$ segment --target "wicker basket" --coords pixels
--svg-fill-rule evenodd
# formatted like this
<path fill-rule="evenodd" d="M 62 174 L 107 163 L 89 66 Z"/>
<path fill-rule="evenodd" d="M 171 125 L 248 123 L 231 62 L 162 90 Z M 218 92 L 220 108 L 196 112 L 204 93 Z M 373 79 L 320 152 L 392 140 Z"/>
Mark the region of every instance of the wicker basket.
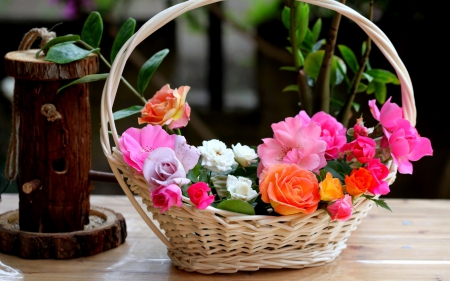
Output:
<path fill-rule="evenodd" d="M 183 197 L 184 205 L 180 208 L 171 208 L 163 214 L 152 206 L 146 180 L 127 165 L 118 149 L 119 139 L 114 122 L 112 108 L 120 79 L 127 60 L 135 47 L 146 38 L 165 24 L 188 11 L 220 0 L 190 0 L 171 7 L 159 13 L 146 22 L 120 50 L 112 67 L 102 95 L 101 114 L 102 121 L 101 140 L 102 147 L 112 169 L 125 193 L 138 212 L 152 230 L 168 248 L 168 254 L 174 265 L 183 270 L 207 274 L 216 273 L 232 273 L 239 270 L 252 271 L 262 268 L 299 268 L 317 266 L 333 261 L 346 246 L 346 240 L 372 207 L 372 202 L 366 199 L 360 198 L 356 201 L 355 212 L 350 220 L 345 222 L 329 222 L 329 215 L 322 209 L 307 215 L 303 214 L 276 217 L 272 216 L 249 216 L 209 207 L 204 210 L 199 210 L 192 205 L 189 198 Z M 405 117 L 415 126 L 416 112 L 411 81 L 407 71 L 390 41 L 381 30 L 370 21 L 350 8 L 333 0 L 303 0 L 303 2 L 320 6 L 336 11 L 353 20 L 369 35 L 395 69 L 401 83 L 402 105 Z M 160 224 L 158 228 L 152 220 L 137 202 L 133 192 L 141 197 L 155 220 Z M 397 168 L 392 162 L 387 182 L 391 185 L 395 179 Z M 109 129 L 111 131 L 115 146 L 111 146 Z"/>

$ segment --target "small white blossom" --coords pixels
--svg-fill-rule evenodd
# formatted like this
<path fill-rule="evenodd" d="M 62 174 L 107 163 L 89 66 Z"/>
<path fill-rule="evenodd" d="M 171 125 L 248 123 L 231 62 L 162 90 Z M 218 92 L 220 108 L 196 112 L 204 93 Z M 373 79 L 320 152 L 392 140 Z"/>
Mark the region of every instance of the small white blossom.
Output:
<path fill-rule="evenodd" d="M 256 162 L 256 159 L 258 156 L 254 149 L 253 149 L 246 145 L 243 146 L 239 143 L 235 144 L 237 145 L 232 145 L 232 148 L 235 156 L 235 160 L 241 165 L 245 167 L 249 166 L 251 163 Z"/>
<path fill-rule="evenodd" d="M 232 169 L 232 165 L 237 164 L 234 159 L 234 154 L 232 149 L 227 148 L 225 144 L 218 140 L 214 139 L 209 141 L 202 141 L 203 146 L 199 146 L 198 149 L 201 153 L 202 161 L 201 165 L 214 172 L 218 173 L 228 171 Z"/>
<path fill-rule="evenodd" d="M 256 197 L 258 194 L 256 191 L 251 188 L 253 182 L 249 179 L 244 177 L 240 177 L 236 178 L 236 177 L 232 175 L 228 175 L 227 182 L 227 189 L 230 193 L 232 199 L 238 199 L 244 201 L 248 201 Z"/>

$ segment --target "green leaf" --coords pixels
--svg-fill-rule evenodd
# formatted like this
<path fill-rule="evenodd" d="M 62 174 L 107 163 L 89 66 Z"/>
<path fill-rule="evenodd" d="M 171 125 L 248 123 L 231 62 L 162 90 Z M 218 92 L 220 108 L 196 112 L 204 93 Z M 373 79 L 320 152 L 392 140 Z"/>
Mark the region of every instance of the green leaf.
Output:
<path fill-rule="evenodd" d="M 369 84 L 367 89 L 366 93 L 369 94 L 369 95 L 374 93 L 376 88 L 375 84 L 376 82 L 372 80 Z"/>
<path fill-rule="evenodd" d="M 365 84 L 360 82 L 358 85 L 357 92 L 358 93 L 365 92 L 368 88 L 369 87 Z"/>
<path fill-rule="evenodd" d="M 94 12 L 91 12 L 86 20 L 82 29 L 81 35 L 81 39 L 86 43 L 90 45 L 91 47 L 96 48 L 100 46 L 103 30 L 103 22 L 100 13 L 96 11 L 92 11 Z"/>
<path fill-rule="evenodd" d="M 113 43 L 113 45 L 111 51 L 111 55 L 110 60 L 112 64 L 117 54 L 121 48 L 130 37 L 134 34 L 136 25 L 136 20 L 132 18 L 129 18 L 121 27 Z"/>
<path fill-rule="evenodd" d="M 61 43 L 50 48 L 45 58 L 45 60 L 54 62 L 59 64 L 63 64 L 68 63 L 85 58 L 90 54 L 99 52 L 99 48 L 92 50 L 86 50 L 81 48 L 70 42 L 64 42 L 66 43 Z"/>
<path fill-rule="evenodd" d="M 338 178 L 343 181 L 344 181 L 345 175 L 349 175 L 353 169 L 345 162 L 343 161 L 329 161 L 328 160 L 327 165 L 324 169 L 330 172 L 333 176 L 334 177 Z"/>
<path fill-rule="evenodd" d="M 58 89 L 57 92 L 58 93 L 64 89 L 68 87 L 73 85 L 87 83 L 102 80 L 106 80 L 109 75 L 109 73 L 105 73 L 101 74 L 93 74 L 84 76 Z"/>
<path fill-rule="evenodd" d="M 290 53 L 292 54 L 292 47 L 286 47 L 286 50 Z"/>
<path fill-rule="evenodd" d="M 353 51 L 348 47 L 344 45 L 340 44 L 339 43 L 338 47 L 342 56 L 344 60 L 352 71 L 355 73 L 359 70 L 359 67 L 357 59 Z"/>
<path fill-rule="evenodd" d="M 280 70 L 290 71 L 295 72 L 297 72 L 296 68 L 293 66 L 282 66 L 284 67 L 280 67 Z"/>
<path fill-rule="evenodd" d="M 377 101 L 381 104 L 384 104 L 386 100 L 387 93 L 387 89 L 386 84 L 377 82 L 376 81 L 374 82 L 375 88 L 375 97 Z"/>
<path fill-rule="evenodd" d="M 297 4 L 296 17 L 296 29 L 299 31 L 297 39 L 297 43 L 300 45 L 303 41 L 305 37 L 306 33 L 308 29 L 309 19 L 309 5 L 305 3 L 301 2 Z"/>
<path fill-rule="evenodd" d="M 298 89 L 298 85 L 293 84 L 291 85 L 290 85 L 286 87 L 282 90 L 282 92 L 293 91 L 298 92 L 299 88 Z"/>
<path fill-rule="evenodd" d="M 286 29 L 290 30 L 290 8 L 286 6 L 284 6 L 282 13 L 282 19 L 283 25 L 284 25 Z"/>
<path fill-rule="evenodd" d="M 137 113 L 140 113 L 143 107 L 144 106 L 136 105 L 128 108 L 117 111 L 113 113 L 113 116 L 114 120 L 118 120 L 133 115 Z"/>
<path fill-rule="evenodd" d="M 360 104 L 355 102 L 353 102 L 352 105 L 355 111 L 358 112 L 359 112 L 360 108 Z"/>
<path fill-rule="evenodd" d="M 319 51 L 312 53 L 308 54 L 305 59 L 304 68 L 305 73 L 307 74 L 314 79 L 317 79 L 320 69 L 324 54 L 324 50 L 319 50 Z"/>
<path fill-rule="evenodd" d="M 235 200 L 231 199 L 233 200 L 225 200 L 218 204 L 216 208 L 223 210 L 224 210 L 250 215 L 255 215 L 255 211 L 253 207 L 248 203 L 240 200 Z"/>
<path fill-rule="evenodd" d="M 137 81 L 139 94 L 143 94 L 152 76 L 163 60 L 169 52 L 169 49 L 163 49 L 152 56 L 141 68 L 138 75 L 138 79 Z"/>
<path fill-rule="evenodd" d="M 69 34 L 71 35 L 58 36 L 48 42 L 36 53 L 36 57 L 38 57 L 41 51 L 44 50 L 48 49 L 55 45 L 66 42 L 72 42 L 72 43 L 76 42 L 80 40 L 80 36 L 78 35 L 73 35 Z"/>
<path fill-rule="evenodd" d="M 386 209 L 392 212 L 392 211 L 385 201 L 380 199 L 370 199 L 375 202 L 376 205 Z"/>
<path fill-rule="evenodd" d="M 373 77 L 368 74 L 364 72 L 362 73 L 362 77 L 366 79 L 366 81 L 367 79 L 369 83 L 373 81 Z"/>
<path fill-rule="evenodd" d="M 326 42 L 326 40 L 324 39 L 322 39 L 320 40 L 315 43 L 314 44 L 312 48 L 312 52 L 317 52 Z"/>
<path fill-rule="evenodd" d="M 347 68 L 345 62 L 340 58 L 336 56 L 333 56 L 332 62 L 332 66 L 330 75 L 331 81 L 330 80 L 331 85 L 339 85 L 346 78 L 348 84 L 349 80 L 346 76 Z"/>
<path fill-rule="evenodd" d="M 389 71 L 381 69 L 370 69 L 372 70 L 367 70 L 366 73 L 371 76 L 372 76 L 375 81 L 378 82 L 386 84 L 388 83 L 392 83 L 396 85 L 400 85 L 400 83 L 396 75 L 392 73 Z"/>
<path fill-rule="evenodd" d="M 315 23 L 313 26 L 312 31 L 312 40 L 313 42 L 317 42 L 318 38 L 319 38 L 322 27 L 322 21 L 320 17 Z"/>

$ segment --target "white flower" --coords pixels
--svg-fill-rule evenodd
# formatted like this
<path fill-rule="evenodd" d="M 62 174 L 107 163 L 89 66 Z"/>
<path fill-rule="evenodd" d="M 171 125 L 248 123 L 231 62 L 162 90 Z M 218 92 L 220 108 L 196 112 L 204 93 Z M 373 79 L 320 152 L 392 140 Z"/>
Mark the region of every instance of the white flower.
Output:
<path fill-rule="evenodd" d="M 202 161 L 201 165 L 214 172 L 218 173 L 228 171 L 232 169 L 232 165 L 236 164 L 233 151 L 231 149 L 227 148 L 225 144 L 218 140 L 214 139 L 209 141 L 202 141 L 203 146 L 199 146 L 198 149 L 201 153 Z"/>
<path fill-rule="evenodd" d="M 241 165 L 245 167 L 249 166 L 251 163 L 256 162 L 256 159 L 258 156 L 254 149 L 253 149 L 246 145 L 243 146 L 239 143 L 235 144 L 237 145 L 232 145 L 232 148 L 235 156 L 235 160 Z"/>
<path fill-rule="evenodd" d="M 258 194 L 256 191 L 251 188 L 253 182 L 249 179 L 244 177 L 240 177 L 236 178 L 236 177 L 232 175 L 228 175 L 227 182 L 227 189 L 230 193 L 232 199 L 238 199 L 244 201 L 248 201 L 256 197 Z"/>

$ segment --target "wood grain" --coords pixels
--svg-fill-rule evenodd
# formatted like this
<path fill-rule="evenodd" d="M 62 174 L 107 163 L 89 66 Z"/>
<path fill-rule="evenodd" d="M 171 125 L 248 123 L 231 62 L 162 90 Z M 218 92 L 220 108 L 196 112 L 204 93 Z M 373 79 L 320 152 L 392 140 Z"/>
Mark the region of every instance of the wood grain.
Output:
<path fill-rule="evenodd" d="M 122 214 L 126 219 L 128 236 L 124 244 L 107 252 L 88 257 L 69 260 L 24 260 L 14 256 L 0 254 L 0 280 L 26 279 L 31 280 L 180 280 L 187 281 L 222 280 L 383 280 L 450 280 L 450 200 L 424 200 L 386 199 L 393 212 L 374 207 L 369 214 L 352 234 L 347 242 L 347 247 L 336 260 L 323 266 L 293 270 L 288 269 L 274 270 L 261 270 L 254 272 L 241 272 L 230 274 L 203 275 L 198 273 L 188 273 L 175 268 L 166 254 L 167 249 L 148 228 L 125 196 L 107 196 L 91 195 L 91 204 L 106 207 Z M 18 194 L 5 194 L 0 205 L 0 214 L 18 207 Z"/>

